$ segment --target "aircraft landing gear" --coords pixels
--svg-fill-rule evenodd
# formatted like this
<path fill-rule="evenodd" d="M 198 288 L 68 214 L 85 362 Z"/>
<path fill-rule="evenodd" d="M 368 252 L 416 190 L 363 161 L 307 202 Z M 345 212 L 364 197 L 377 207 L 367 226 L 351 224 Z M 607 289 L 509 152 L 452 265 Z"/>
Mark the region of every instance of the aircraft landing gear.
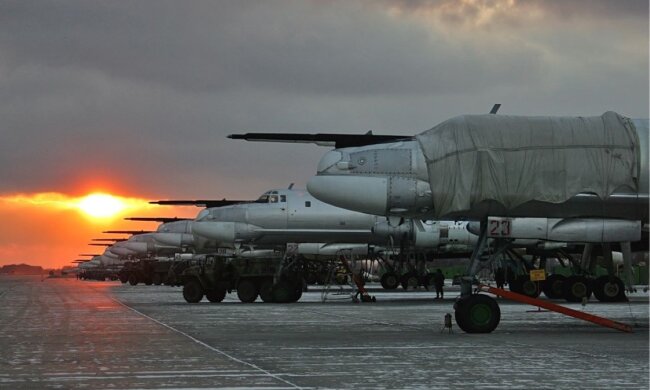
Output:
<path fill-rule="evenodd" d="M 478 242 L 470 258 L 470 262 L 465 276 L 461 278 L 461 296 L 454 305 L 456 324 L 464 331 L 468 333 L 489 333 L 496 329 L 500 321 L 501 314 L 499 306 L 495 299 L 483 294 L 473 294 L 472 289 L 474 282 L 474 277 L 479 267 L 480 257 L 487 243 L 487 230 L 485 224 L 481 229 Z M 502 249 L 508 248 L 507 242 Z"/>
<path fill-rule="evenodd" d="M 455 313 L 455 319 L 459 327 L 464 331 L 468 333 L 491 333 L 499 324 L 501 315 L 499 306 L 493 298 L 483 294 L 473 294 L 468 297 L 458 299 L 454 305 Z"/>
<path fill-rule="evenodd" d="M 622 280 L 615 276 L 611 275 L 605 275 L 596 279 L 593 284 L 593 293 L 598 300 L 602 302 L 623 302 L 627 300 L 625 293 L 625 288 Z"/>

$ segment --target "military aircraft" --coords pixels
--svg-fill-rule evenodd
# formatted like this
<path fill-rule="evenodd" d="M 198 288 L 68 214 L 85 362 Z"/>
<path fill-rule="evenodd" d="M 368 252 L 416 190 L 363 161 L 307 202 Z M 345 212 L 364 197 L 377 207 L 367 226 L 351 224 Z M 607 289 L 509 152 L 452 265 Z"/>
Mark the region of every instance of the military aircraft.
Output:
<path fill-rule="evenodd" d="M 471 257 L 469 267 L 461 285 L 461 298 L 456 304 L 456 321 L 465 332 L 484 333 L 493 331 L 501 320 L 497 302 L 484 294 L 472 294 L 472 285 L 482 252 L 489 238 L 499 239 L 501 250 L 508 247 L 513 239 L 532 239 L 584 243 L 583 264 L 589 269 L 588 259 L 595 245 L 602 243 L 606 258 L 611 259 L 611 243 L 620 245 L 627 271 L 626 282 L 631 289 L 631 243 L 647 243 L 648 215 L 648 119 L 628 119 L 611 111 L 597 117 L 532 117 L 495 115 L 495 110 L 489 115 L 465 115 L 448 120 L 416 136 L 397 136 L 321 134 L 273 134 L 253 133 L 233 135 L 229 138 L 262 141 L 307 142 L 336 147 L 321 158 L 316 175 L 309 180 L 307 188 L 314 197 L 336 206 L 362 212 L 387 216 L 391 226 L 398 226 L 408 217 L 420 219 L 466 219 L 478 221 L 476 228 L 479 238 Z M 576 275 L 566 280 L 566 288 L 589 290 L 590 284 L 583 275 Z M 596 288 L 603 290 L 618 287 L 618 283 L 606 278 L 596 281 Z M 477 309 L 486 315 L 472 316 Z"/>
<path fill-rule="evenodd" d="M 433 255 L 461 253 L 469 253 L 479 237 L 468 230 L 469 222 L 407 220 L 395 230 L 380 217 L 346 210 L 323 203 L 305 191 L 291 187 L 287 189 L 275 189 L 267 191 L 256 200 L 239 203 L 226 203 L 221 207 L 212 207 L 201 211 L 188 229 L 195 238 L 191 246 L 189 234 L 185 237 L 186 241 L 195 253 L 218 253 L 252 257 L 273 250 L 283 250 L 288 242 L 296 245 L 295 253 L 311 259 L 315 257 L 335 256 L 343 251 L 360 255 L 413 251 Z M 420 275 L 412 268 L 400 263 L 396 269 L 386 262 L 387 271 L 382 277 L 382 285 L 390 290 L 400 285 L 414 287 L 421 283 L 426 284 L 425 275 Z M 514 243 L 519 247 L 538 248 L 551 246 L 543 241 L 534 239 L 519 239 Z M 151 202 L 156 204 L 215 205 L 218 201 L 187 201 L 163 201 Z M 166 243 L 178 245 L 179 239 L 171 236 Z M 563 243 L 555 244 L 555 248 L 563 247 Z"/>

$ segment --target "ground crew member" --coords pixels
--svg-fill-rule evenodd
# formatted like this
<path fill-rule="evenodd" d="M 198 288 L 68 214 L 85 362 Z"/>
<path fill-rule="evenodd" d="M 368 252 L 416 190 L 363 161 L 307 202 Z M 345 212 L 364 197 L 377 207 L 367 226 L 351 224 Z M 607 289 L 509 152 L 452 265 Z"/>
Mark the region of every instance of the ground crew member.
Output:
<path fill-rule="evenodd" d="M 505 273 L 503 268 L 497 268 L 494 275 L 497 289 L 498 288 L 503 289 L 505 284 Z"/>
<path fill-rule="evenodd" d="M 434 272 L 433 280 L 434 286 L 436 293 L 436 299 L 443 299 L 444 294 L 443 290 L 444 282 L 445 277 L 441 270 L 442 269 L 437 269 L 435 273 Z"/>

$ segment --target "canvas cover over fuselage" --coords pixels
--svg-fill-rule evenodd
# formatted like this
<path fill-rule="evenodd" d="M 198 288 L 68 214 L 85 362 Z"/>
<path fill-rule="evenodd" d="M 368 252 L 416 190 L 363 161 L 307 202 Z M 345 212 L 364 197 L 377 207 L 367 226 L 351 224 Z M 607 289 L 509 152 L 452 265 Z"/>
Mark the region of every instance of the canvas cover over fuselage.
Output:
<path fill-rule="evenodd" d="M 610 111 L 600 116 L 586 117 L 555 117 L 541 116 L 533 117 L 494 115 L 464 115 L 450 119 L 416 136 L 426 160 L 432 193 L 434 214 L 438 217 L 471 209 L 473 205 L 486 201 L 496 201 L 508 210 L 530 201 L 561 203 L 580 193 L 592 193 L 603 199 L 618 191 L 638 193 L 640 166 L 640 150 L 639 139 L 633 123 L 630 119 Z"/>

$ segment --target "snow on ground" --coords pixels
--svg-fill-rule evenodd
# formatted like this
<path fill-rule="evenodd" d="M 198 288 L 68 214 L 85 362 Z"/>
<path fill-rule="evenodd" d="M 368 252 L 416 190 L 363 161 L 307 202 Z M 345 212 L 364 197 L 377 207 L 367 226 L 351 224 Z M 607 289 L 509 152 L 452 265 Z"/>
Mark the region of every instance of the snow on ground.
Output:
<path fill-rule="evenodd" d="M 445 313 L 451 312 L 458 289 L 447 285 L 446 300 L 434 300 L 435 292 L 383 292 L 379 286 L 369 286 L 378 302 L 354 304 L 345 296 L 329 296 L 334 299 L 321 303 L 321 289 L 313 288 L 295 304 L 241 304 L 232 293 L 220 304 L 185 304 L 179 287 L 132 286 L 109 282 L 1 277 L 0 282 L 0 362 L 0 388 L 438 388 L 648 388 L 648 293 L 637 292 L 629 303 L 603 304 L 595 302 L 567 306 L 637 326 L 633 334 L 625 334 L 551 312 L 529 312 L 535 308 L 499 299 L 503 319 L 495 332 L 487 335 L 467 335 L 454 326 L 452 335 L 441 330 Z"/>

